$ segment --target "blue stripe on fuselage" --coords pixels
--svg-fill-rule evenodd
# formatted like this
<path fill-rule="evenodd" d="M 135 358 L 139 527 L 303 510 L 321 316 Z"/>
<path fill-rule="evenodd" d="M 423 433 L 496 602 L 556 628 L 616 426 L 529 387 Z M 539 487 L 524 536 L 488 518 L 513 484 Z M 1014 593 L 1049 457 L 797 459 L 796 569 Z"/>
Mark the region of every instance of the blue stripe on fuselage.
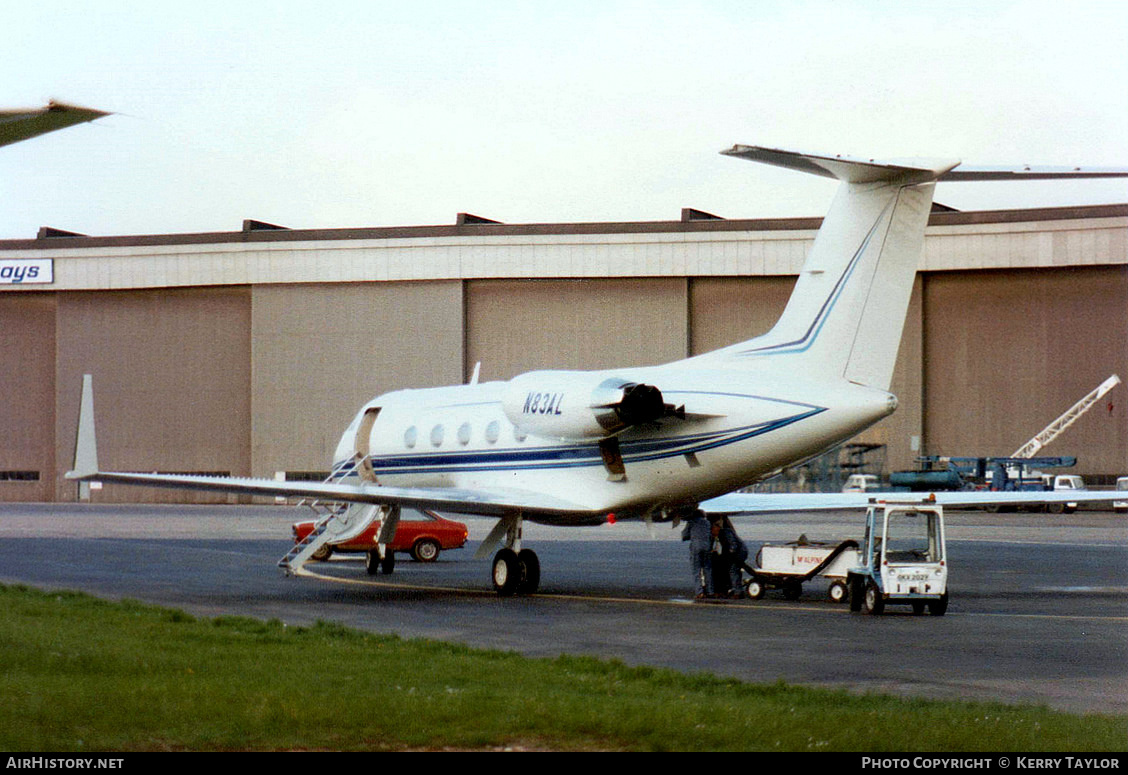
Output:
<path fill-rule="evenodd" d="M 398 455 L 372 455 L 370 459 L 375 475 L 443 473 L 480 471 L 554 469 L 604 465 L 597 443 L 586 442 L 566 445 L 541 446 L 527 449 L 512 448 L 458 452 L 435 452 Z M 621 453 L 625 463 L 650 461 L 696 453 L 729 445 L 774 431 L 826 411 L 824 407 L 800 404 L 806 411 L 771 421 L 715 431 L 656 439 L 641 439 L 621 442 Z M 352 461 L 342 461 L 334 471 L 342 478 L 352 474 Z"/>

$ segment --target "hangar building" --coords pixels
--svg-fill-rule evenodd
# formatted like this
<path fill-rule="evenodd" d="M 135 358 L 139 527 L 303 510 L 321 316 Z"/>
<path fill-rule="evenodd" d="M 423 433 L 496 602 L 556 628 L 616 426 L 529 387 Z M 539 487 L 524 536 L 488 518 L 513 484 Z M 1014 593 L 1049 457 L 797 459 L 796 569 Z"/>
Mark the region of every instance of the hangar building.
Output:
<path fill-rule="evenodd" d="M 725 220 L 687 208 L 679 221 L 512 225 L 461 214 L 453 226 L 298 231 L 247 220 L 237 232 L 97 238 L 44 227 L 35 239 L 0 241 L 0 501 L 65 501 L 77 498 L 77 486 L 63 479 L 73 454 L 82 373 L 94 374 L 101 464 L 112 469 L 314 478 L 327 470 L 339 434 L 363 401 L 387 390 L 464 382 L 480 361 L 482 379 L 505 379 L 536 368 L 592 369 L 620 365 L 649 365 L 697 354 L 764 332 L 782 311 L 820 219 Z M 861 438 L 885 446 L 888 470 L 912 467 L 917 455 L 1007 455 L 1114 372 L 1128 379 L 1128 204 L 1033 210 L 958 212 L 935 208 L 930 220 L 894 382 L 901 408 Z M 1128 472 L 1128 395 L 1121 385 L 1044 452 L 1078 457 L 1075 471 L 1101 484 Z M 190 502 L 227 499 L 202 493 L 107 487 L 93 496 L 100 501 Z"/>

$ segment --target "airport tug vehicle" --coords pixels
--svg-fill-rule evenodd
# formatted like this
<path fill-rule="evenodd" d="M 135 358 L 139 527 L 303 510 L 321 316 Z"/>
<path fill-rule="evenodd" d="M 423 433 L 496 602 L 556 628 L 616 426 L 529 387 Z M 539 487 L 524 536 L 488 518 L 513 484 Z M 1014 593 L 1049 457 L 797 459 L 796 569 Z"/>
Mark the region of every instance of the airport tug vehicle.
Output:
<path fill-rule="evenodd" d="M 763 545 L 757 554 L 755 567 L 745 564 L 744 569 L 750 576 L 745 582 L 746 594 L 752 599 L 761 599 L 768 589 L 780 589 L 788 600 L 800 598 L 803 584 L 818 577 L 829 579 L 828 596 L 833 603 L 850 602 L 851 610 L 880 615 L 887 604 L 908 604 L 919 615 L 927 608 L 932 615 L 944 615 L 947 607 L 947 566 L 942 507 L 932 501 L 871 501 L 867 511 L 865 538 L 861 544 L 853 540 L 831 543 L 808 540 L 805 535 L 793 542 Z"/>
<path fill-rule="evenodd" d="M 908 604 L 918 616 L 927 608 L 932 616 L 941 616 L 946 612 L 949 599 L 947 585 L 948 572 L 942 507 L 931 500 L 871 502 L 867 509 L 866 533 L 858 553 L 859 564 L 847 571 L 850 610 L 880 615 L 888 604 Z"/>

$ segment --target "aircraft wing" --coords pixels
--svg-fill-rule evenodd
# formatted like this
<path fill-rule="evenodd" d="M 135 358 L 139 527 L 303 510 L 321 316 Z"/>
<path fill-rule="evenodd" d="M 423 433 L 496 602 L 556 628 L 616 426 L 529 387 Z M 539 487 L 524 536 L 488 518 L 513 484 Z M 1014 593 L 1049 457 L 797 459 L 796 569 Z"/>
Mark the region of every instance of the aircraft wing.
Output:
<path fill-rule="evenodd" d="M 518 512 L 535 521 L 539 515 L 556 517 L 567 515 L 575 518 L 596 517 L 586 508 L 572 503 L 521 490 L 501 490 L 491 491 L 435 487 L 391 487 L 369 484 L 356 484 L 325 482 L 286 482 L 269 479 L 150 473 L 118 472 L 88 470 L 67 472 L 66 477 L 74 481 L 113 483 L 263 496 L 304 498 L 343 502 L 403 506 L 485 516 L 502 516 Z M 597 519 L 601 522 L 605 515 L 599 514 Z"/>
<path fill-rule="evenodd" d="M 0 146 L 16 143 L 43 134 L 110 115 L 106 112 L 59 103 L 51 102 L 47 107 L 34 109 L 10 109 L 0 110 Z"/>
<path fill-rule="evenodd" d="M 982 508 L 992 506 L 1014 506 L 1059 503 L 1099 504 L 1125 500 L 1123 491 L 1075 491 L 1020 492 L 962 491 L 926 493 L 922 492 L 811 493 L 732 493 L 703 502 L 699 506 L 708 513 L 732 516 L 837 510 L 863 508 L 874 502 L 911 501 L 928 500 L 944 507 Z"/>

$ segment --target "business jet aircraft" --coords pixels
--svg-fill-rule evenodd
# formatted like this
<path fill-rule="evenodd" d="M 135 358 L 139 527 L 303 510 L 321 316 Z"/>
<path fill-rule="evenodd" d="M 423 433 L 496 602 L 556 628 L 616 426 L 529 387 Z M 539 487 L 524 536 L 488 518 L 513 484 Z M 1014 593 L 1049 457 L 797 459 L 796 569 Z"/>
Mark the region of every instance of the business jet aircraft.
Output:
<path fill-rule="evenodd" d="M 279 564 L 295 569 L 323 543 L 346 541 L 380 518 L 379 547 L 393 538 L 401 506 L 499 517 L 478 553 L 484 557 L 504 543 L 493 558 L 492 582 L 500 594 L 535 593 L 541 576 L 537 555 L 521 545 L 523 520 L 556 525 L 593 525 L 609 519 L 677 520 L 689 509 L 738 514 L 865 505 L 868 496 L 725 495 L 840 444 L 893 412 L 898 402 L 889 387 L 936 182 L 944 180 L 1002 180 L 1128 176 L 1128 170 L 966 168 L 957 161 L 880 162 L 738 145 L 723 154 L 839 179 L 839 189 L 780 320 L 766 335 L 667 365 L 594 371 L 533 371 L 502 381 L 385 393 L 363 406 L 340 438 L 330 479 L 322 483 L 282 483 L 270 480 L 99 471 L 94 438 L 92 389 L 88 377 L 84 385 L 73 479 L 317 499 L 352 504 L 329 516 L 306 546 L 299 546 Z M 948 503 L 1033 501 L 1029 493 L 945 494 Z M 1115 494 L 1038 493 L 1036 500 L 1112 500 Z"/>

